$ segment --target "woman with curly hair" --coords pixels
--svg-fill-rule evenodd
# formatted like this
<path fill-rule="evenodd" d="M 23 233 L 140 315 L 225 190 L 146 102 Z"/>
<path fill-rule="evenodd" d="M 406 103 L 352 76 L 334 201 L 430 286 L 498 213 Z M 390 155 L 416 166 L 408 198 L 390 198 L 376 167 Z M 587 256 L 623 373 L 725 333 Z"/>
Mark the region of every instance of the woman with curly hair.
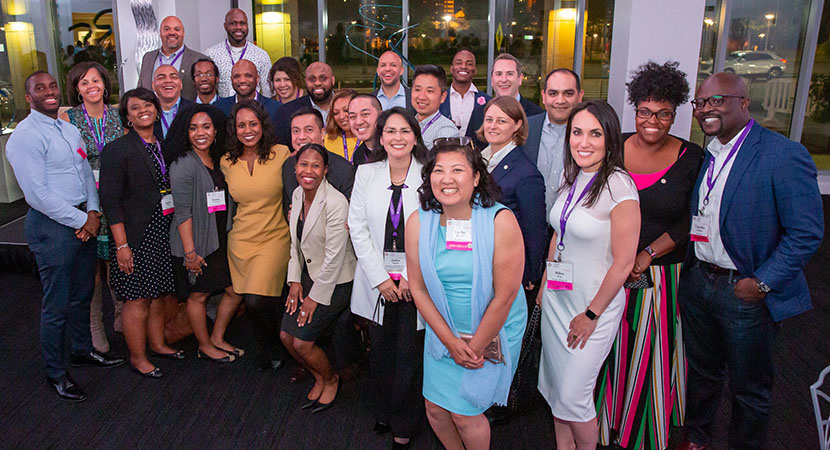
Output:
<path fill-rule="evenodd" d="M 635 263 L 626 283 L 626 307 L 618 334 L 600 377 L 600 432 L 603 445 L 616 444 L 625 448 L 665 449 L 669 442 L 669 426 L 682 426 L 685 389 L 685 361 L 677 299 L 677 291 L 681 264 L 686 254 L 690 221 L 688 205 L 704 153 L 699 146 L 669 134 L 678 106 L 687 102 L 690 89 L 684 73 L 678 69 L 678 62 L 668 62 L 662 65 L 650 62 L 639 67 L 628 85 L 628 99 L 636 111 L 636 133 L 624 135 L 624 166 L 635 182 L 639 195 L 642 220 Z"/>
<path fill-rule="evenodd" d="M 272 99 L 282 104 L 295 100 L 303 95 L 302 87 L 303 83 L 301 66 L 297 60 L 291 57 L 283 57 L 276 60 L 269 72 L 268 81 L 273 93 Z"/>
<path fill-rule="evenodd" d="M 360 145 L 360 141 L 350 129 L 349 120 L 349 104 L 351 100 L 358 93 L 352 89 L 341 89 L 335 94 L 332 99 L 330 112 L 326 120 L 325 129 L 325 146 L 328 151 L 337 155 L 341 156 L 350 162 L 353 161 L 354 154 Z"/>
<path fill-rule="evenodd" d="M 289 229 L 283 214 L 283 196 L 282 167 L 289 154 L 287 146 L 275 144 L 276 139 L 268 114 L 255 99 L 238 102 L 233 108 L 228 128 L 229 136 L 228 152 L 219 162 L 228 185 L 228 190 L 233 201 L 228 212 L 234 222 L 228 236 L 228 254 L 233 290 L 244 297 L 246 308 L 253 321 L 255 334 L 262 349 L 263 358 L 261 368 L 279 368 L 284 353 L 279 340 L 280 299 L 285 285 L 290 244 Z"/>

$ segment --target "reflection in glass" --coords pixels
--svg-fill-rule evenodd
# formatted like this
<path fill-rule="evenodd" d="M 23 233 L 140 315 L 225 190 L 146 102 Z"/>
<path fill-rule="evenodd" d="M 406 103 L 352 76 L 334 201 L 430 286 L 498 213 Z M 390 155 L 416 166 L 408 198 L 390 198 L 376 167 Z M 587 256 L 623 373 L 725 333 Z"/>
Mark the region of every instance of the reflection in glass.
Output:
<path fill-rule="evenodd" d="M 257 45 L 264 49 L 269 55 L 271 60 L 275 61 L 284 56 L 289 56 L 299 59 L 306 66 L 311 63 L 318 60 L 318 34 L 317 29 L 318 13 L 316 0 L 255 0 L 254 5 L 254 28 Z"/>
<path fill-rule="evenodd" d="M 542 19 L 545 15 L 545 1 L 510 0 L 496 3 L 496 48 L 492 51 L 495 56 L 501 53 L 510 53 L 519 59 L 523 66 L 524 79 L 519 94 L 537 104 L 541 104 L 541 84 L 545 75 L 547 58 L 542 58 L 543 40 L 543 27 L 547 25 Z"/>
<path fill-rule="evenodd" d="M 718 28 L 720 21 L 721 0 L 706 0 L 704 14 L 701 43 L 699 65 L 696 82 L 693 91 L 690 96 L 694 99 L 694 94 L 706 78 L 711 75 L 714 69 L 713 63 L 716 52 L 718 40 Z M 702 146 L 705 146 L 705 136 L 695 118 L 693 116 L 689 141 Z"/>
<path fill-rule="evenodd" d="M 811 153 L 817 166 L 821 170 L 830 170 L 830 7 L 825 3 L 818 39 L 812 76 L 808 96 L 808 103 L 802 133 L 801 142 Z"/>
<path fill-rule="evenodd" d="M 585 23 L 585 31 L 583 45 L 583 66 L 582 70 L 583 88 L 585 92 L 584 99 L 607 99 L 613 17 L 614 13 L 614 0 L 587 0 Z"/>

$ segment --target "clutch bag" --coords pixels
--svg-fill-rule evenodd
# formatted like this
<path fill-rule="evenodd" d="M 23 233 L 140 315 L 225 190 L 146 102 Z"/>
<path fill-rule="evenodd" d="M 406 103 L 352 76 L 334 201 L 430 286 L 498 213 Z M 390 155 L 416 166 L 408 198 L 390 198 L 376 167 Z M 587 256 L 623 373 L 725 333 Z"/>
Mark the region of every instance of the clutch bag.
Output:
<path fill-rule="evenodd" d="M 484 348 L 483 357 L 494 364 L 504 363 L 500 339 L 497 334 L 490 343 Z M 468 344 L 472 341 L 474 335 L 465 333 L 459 333 L 459 337 Z"/>

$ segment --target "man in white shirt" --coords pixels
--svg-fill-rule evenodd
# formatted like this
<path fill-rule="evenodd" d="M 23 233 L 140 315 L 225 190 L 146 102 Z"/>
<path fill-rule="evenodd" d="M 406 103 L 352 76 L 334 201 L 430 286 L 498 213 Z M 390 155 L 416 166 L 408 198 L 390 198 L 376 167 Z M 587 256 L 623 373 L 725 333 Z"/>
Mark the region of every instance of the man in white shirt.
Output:
<path fill-rule="evenodd" d="M 440 105 L 446 99 L 446 75 L 444 69 L 435 65 L 423 65 L 416 67 L 412 85 L 412 106 L 415 110 L 417 119 L 419 123 L 424 144 L 431 151 L 434 140 L 441 137 L 459 137 L 458 129 L 453 122 L 439 112 Z"/>
<path fill-rule="evenodd" d="M 375 95 L 381 103 L 383 111 L 395 106 L 407 108 L 410 101 L 410 90 L 404 87 L 400 81 L 405 69 L 401 57 L 396 53 L 390 50 L 383 53 L 379 58 L 376 72 L 381 84 L 381 88 L 376 91 Z"/>
<path fill-rule="evenodd" d="M 516 98 L 520 103 L 525 112 L 528 117 L 544 112 L 544 110 L 534 103 L 518 94 L 523 81 L 522 66 L 521 62 L 514 56 L 506 53 L 502 53 L 495 58 L 491 74 L 491 80 L 494 92 L 494 96 L 508 96 Z"/>
<path fill-rule="evenodd" d="M 153 74 L 160 65 L 171 65 L 179 71 L 179 78 L 183 81 L 182 96 L 192 101 L 196 96 L 196 90 L 193 82 L 192 67 L 195 61 L 205 57 L 205 55 L 188 48 L 184 44 L 185 31 L 182 22 L 176 16 L 169 16 L 161 21 L 160 34 L 162 44 L 160 48 L 144 54 L 137 86 L 152 89 Z"/>
<path fill-rule="evenodd" d="M 197 94 L 195 102 L 201 104 L 214 104 L 219 98 L 217 91 L 218 75 L 218 68 L 214 62 L 208 58 L 202 58 L 194 63 L 192 69 L 192 81 L 196 88 Z"/>
<path fill-rule="evenodd" d="M 234 65 L 241 59 L 247 59 L 255 64 L 259 77 L 259 93 L 267 97 L 271 97 L 271 89 L 267 82 L 271 64 L 270 57 L 266 51 L 247 40 L 249 29 L 247 15 L 241 9 L 233 8 L 225 15 L 224 27 L 228 38 L 212 46 L 205 52 L 217 65 L 219 69 L 219 81 L 217 90 L 220 97 L 228 97 L 234 94 L 231 82 L 231 71 Z"/>

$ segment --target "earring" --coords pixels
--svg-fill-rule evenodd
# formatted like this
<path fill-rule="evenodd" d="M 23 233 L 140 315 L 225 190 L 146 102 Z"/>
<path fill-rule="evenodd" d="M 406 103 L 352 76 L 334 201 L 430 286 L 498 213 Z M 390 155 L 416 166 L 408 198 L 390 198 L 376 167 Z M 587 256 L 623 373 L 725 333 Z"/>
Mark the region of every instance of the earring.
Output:
<path fill-rule="evenodd" d="M 157 123 L 160 119 L 160 115 L 157 115 L 156 119 L 155 120 Z"/>
<path fill-rule="evenodd" d="M 104 90 L 104 94 L 103 98 L 106 99 L 110 98 L 109 97 L 109 93 L 105 88 Z M 105 101 L 106 103 L 106 100 Z"/>
<path fill-rule="evenodd" d="M 133 128 L 133 126 L 132 122 L 128 120 L 127 123 L 128 128 Z"/>
<path fill-rule="evenodd" d="M 83 98 L 79 92 L 77 95 L 79 103 L 83 103 Z"/>

